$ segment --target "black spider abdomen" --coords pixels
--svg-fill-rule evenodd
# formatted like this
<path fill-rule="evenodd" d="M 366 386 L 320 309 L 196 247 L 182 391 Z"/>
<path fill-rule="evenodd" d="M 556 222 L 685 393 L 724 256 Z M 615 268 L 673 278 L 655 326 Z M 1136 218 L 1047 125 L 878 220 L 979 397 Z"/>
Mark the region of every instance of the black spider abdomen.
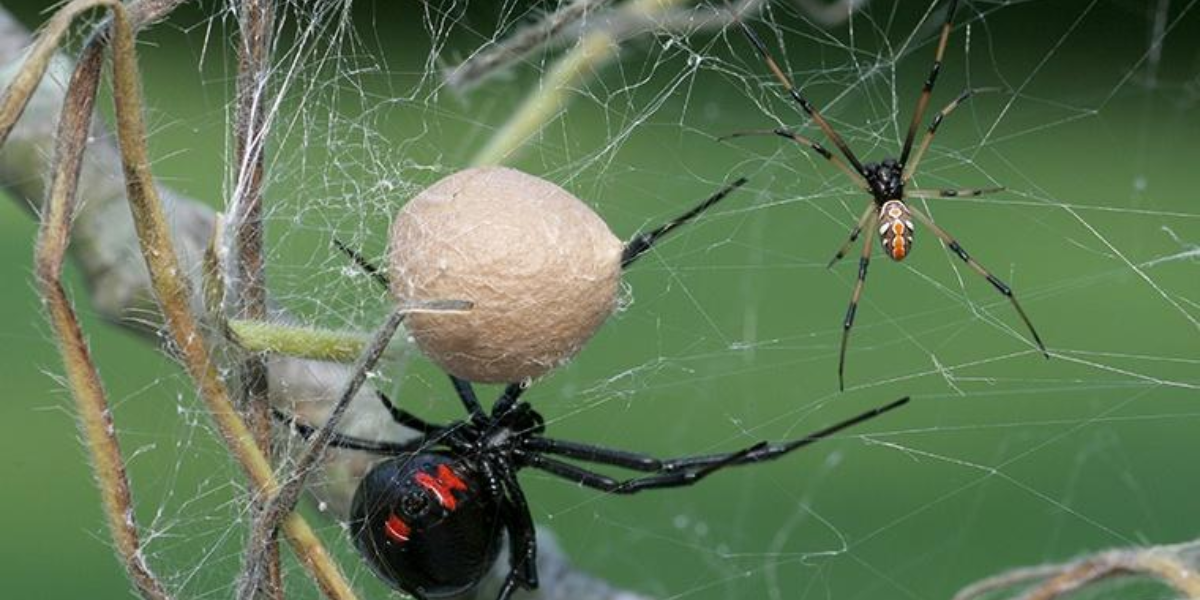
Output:
<path fill-rule="evenodd" d="M 363 478 L 353 499 L 350 528 L 354 543 L 374 572 L 393 587 L 421 598 L 440 598 L 462 594 L 476 586 L 497 558 L 501 539 L 499 506 L 489 491 L 476 480 L 475 474 L 445 454 L 426 453 L 414 456 L 389 459 L 378 464 Z"/>

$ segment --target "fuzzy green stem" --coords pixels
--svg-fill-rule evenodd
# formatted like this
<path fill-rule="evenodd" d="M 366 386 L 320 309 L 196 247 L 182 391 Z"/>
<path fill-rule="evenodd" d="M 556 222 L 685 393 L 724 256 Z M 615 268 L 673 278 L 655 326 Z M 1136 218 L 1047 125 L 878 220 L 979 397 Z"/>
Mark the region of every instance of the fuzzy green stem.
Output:
<path fill-rule="evenodd" d="M 227 326 L 236 343 L 246 351 L 344 363 L 352 363 L 360 357 L 371 341 L 370 337 L 357 332 L 339 331 L 307 326 L 286 325 L 249 320 L 229 320 Z M 405 315 L 413 313 L 457 313 L 471 310 L 472 302 L 452 299 L 424 301 L 400 306 L 396 309 L 398 313 Z M 399 358 L 400 352 L 392 350 L 382 353 L 383 358 Z"/>
<path fill-rule="evenodd" d="M 228 325 L 236 343 L 248 352 L 261 353 L 342 363 L 351 363 L 358 357 L 369 342 L 369 337 L 358 332 L 333 330 L 307 326 L 299 326 L 248 320 L 229 320 Z M 399 351 L 392 350 L 384 357 L 395 358 Z"/>

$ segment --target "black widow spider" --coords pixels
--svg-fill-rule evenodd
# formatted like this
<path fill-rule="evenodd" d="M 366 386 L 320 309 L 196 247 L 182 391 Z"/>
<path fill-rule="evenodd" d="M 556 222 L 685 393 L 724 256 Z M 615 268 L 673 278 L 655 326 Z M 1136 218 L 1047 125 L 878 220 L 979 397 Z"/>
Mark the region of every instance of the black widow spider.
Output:
<path fill-rule="evenodd" d="M 1002 187 L 978 189 L 905 190 L 943 120 L 977 90 L 966 90 L 935 115 L 919 145 L 912 153 L 915 137 L 928 105 L 936 80 L 940 72 L 958 0 L 950 0 L 941 29 L 933 64 L 918 99 L 899 159 L 888 158 L 879 163 L 862 164 L 847 144 L 777 64 L 758 35 L 733 12 L 737 24 L 792 100 L 796 102 L 839 150 L 850 165 L 817 142 L 784 128 L 738 132 L 720 139 L 759 135 L 776 135 L 806 146 L 846 174 L 856 185 L 872 197 L 847 240 L 828 263 L 829 268 L 843 257 L 862 231 L 866 231 L 856 282 L 844 320 L 838 367 L 839 389 L 844 389 L 844 372 L 847 343 L 867 275 L 873 236 L 878 232 L 885 253 L 896 262 L 907 258 L 913 243 L 914 229 L 912 215 L 925 225 L 956 255 L 1008 299 L 1030 332 L 1039 350 L 1049 359 L 1046 348 L 1009 286 L 985 269 L 947 232 L 921 211 L 905 202 L 905 198 L 930 198 L 975 197 L 1004 190 Z"/>
<path fill-rule="evenodd" d="M 510 546 L 510 569 L 497 598 L 507 600 L 518 588 L 537 589 L 536 540 L 532 517 L 517 478 L 518 470 L 533 468 L 584 486 L 615 494 L 631 494 L 650 489 L 690 486 L 721 468 L 772 460 L 905 404 L 906 397 L 798 439 L 774 444 L 763 442 L 735 452 L 661 460 L 648 455 L 544 437 L 544 420 L 528 403 L 518 400 L 526 387 L 521 383 L 509 384 L 488 414 L 484 411 L 470 382 L 449 376 L 468 417 L 445 425 L 434 425 L 396 406 L 383 394 L 377 395 L 395 422 L 418 433 L 418 437 L 402 442 L 378 441 L 333 434 L 329 445 L 388 457 L 374 466 L 360 481 L 351 505 L 350 532 L 355 544 L 372 570 L 392 587 L 422 599 L 452 597 L 473 589 L 498 557 L 502 532 L 507 533 Z M 624 246 L 622 268 L 631 265 L 667 234 L 700 215 L 747 181 L 742 177 L 678 217 L 653 230 L 636 235 Z M 555 457 L 618 467 L 642 473 L 640 477 L 620 481 Z M 386 289 L 387 275 L 357 252 L 335 240 L 336 245 Z M 276 410 L 276 418 L 289 423 L 305 439 L 313 436 L 316 428 Z"/>
<path fill-rule="evenodd" d="M 794 440 L 776 443 L 761 442 L 738 451 L 663 460 L 645 454 L 544 437 L 544 419 L 520 398 L 526 386 L 510 383 L 488 413 L 484 411 L 470 382 L 449 376 L 469 417 L 446 425 L 434 425 L 393 405 L 383 393 L 378 396 L 396 423 L 419 432 L 419 437 L 403 442 L 374 441 L 335 434 L 329 445 L 389 457 L 373 467 L 359 483 L 352 504 L 349 527 L 354 543 L 372 570 L 392 587 L 422 599 L 451 597 L 474 589 L 498 557 L 502 531 L 508 534 L 511 567 L 497 598 L 507 600 L 520 587 L 531 590 L 538 588 L 534 522 L 516 475 L 523 468 L 533 468 L 586 487 L 614 494 L 633 494 L 644 490 L 689 486 L 725 467 L 773 460 L 907 403 L 906 397 Z M 618 467 L 645 474 L 631 479 L 619 480 L 564 461 L 557 457 Z M 316 429 L 277 413 L 307 439 Z"/>

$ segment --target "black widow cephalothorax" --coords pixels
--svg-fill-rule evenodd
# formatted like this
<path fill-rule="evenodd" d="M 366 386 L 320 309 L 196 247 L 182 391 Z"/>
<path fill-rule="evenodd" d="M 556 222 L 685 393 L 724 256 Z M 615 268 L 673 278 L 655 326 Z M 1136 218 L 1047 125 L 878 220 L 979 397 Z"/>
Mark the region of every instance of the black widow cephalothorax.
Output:
<path fill-rule="evenodd" d="M 838 367 L 839 387 L 844 389 L 844 373 L 847 344 L 867 275 L 873 237 L 878 233 L 885 253 L 897 262 L 908 256 L 913 243 L 914 229 L 911 217 L 915 217 L 931 230 L 947 247 L 1009 300 L 1030 332 L 1039 350 L 1049 359 L 1044 344 L 1008 285 L 985 269 L 946 231 L 920 210 L 906 203 L 905 198 L 946 198 L 981 195 L 1001 191 L 1002 187 L 979 189 L 906 190 L 906 186 L 910 181 L 943 120 L 976 91 L 968 89 L 935 115 L 920 143 L 913 154 L 915 136 L 928 106 L 936 80 L 940 72 L 958 0 L 950 0 L 937 45 L 933 64 L 918 99 L 899 159 L 889 158 L 879 163 L 862 164 L 847 144 L 776 62 L 761 39 L 747 24 L 736 18 L 737 24 L 783 88 L 844 156 L 846 161 L 817 142 L 784 128 L 737 132 L 721 139 L 759 135 L 781 136 L 807 147 L 842 171 L 860 188 L 872 197 L 847 240 L 829 263 L 830 268 L 843 257 L 862 231 L 866 231 L 856 282 L 844 320 Z"/>
<path fill-rule="evenodd" d="M 690 486 L 721 468 L 775 459 L 902 405 L 907 397 L 800 438 L 780 443 L 759 443 L 735 452 L 661 460 L 648 455 L 544 437 L 544 419 L 520 398 L 526 387 L 518 383 L 508 385 L 489 413 L 484 411 L 470 382 L 449 376 L 468 417 L 445 425 L 435 425 L 395 406 L 384 394 L 377 395 L 395 422 L 418 433 L 418 437 L 402 442 L 370 440 L 334 434 L 329 445 L 387 457 L 368 472 L 358 485 L 351 507 L 350 531 L 355 544 L 373 571 L 391 586 L 420 598 L 441 598 L 461 594 L 475 587 L 498 557 L 503 532 L 510 542 L 510 569 L 497 598 L 507 600 L 518 588 L 538 588 L 534 523 L 516 474 L 523 468 L 533 468 L 584 486 L 614 494 L 631 494 L 650 489 Z M 741 178 L 677 218 L 653 230 L 634 236 L 623 249 L 622 267 L 630 266 L 666 234 L 695 218 L 746 182 Z M 637 472 L 643 475 L 622 481 L 562 459 L 612 466 Z M 387 288 L 387 276 L 358 253 L 336 242 L 356 263 Z M 317 429 L 277 411 L 276 415 L 308 439 Z"/>
<path fill-rule="evenodd" d="M 497 558 L 503 531 L 509 539 L 510 570 L 497 599 L 507 600 L 517 588 L 537 589 L 535 526 L 516 474 L 529 467 L 590 488 L 613 494 L 633 494 L 644 490 L 690 486 L 722 468 L 773 460 L 905 404 L 906 397 L 797 439 L 778 443 L 761 442 L 738 451 L 663 460 L 648 455 L 546 437 L 543 418 L 520 398 L 525 386 L 510 383 L 488 413 L 484 411 L 470 383 L 450 376 L 468 418 L 445 425 L 433 425 L 395 406 L 382 393 L 378 396 L 396 422 L 420 433 L 419 437 L 403 442 L 375 441 L 335 435 L 330 442 L 335 447 L 362 451 L 388 457 L 373 467 L 360 482 L 353 499 L 349 529 L 355 545 L 377 575 L 393 587 L 423 599 L 456 596 L 476 586 Z M 622 481 L 561 459 L 625 468 L 643 475 Z M 292 421 L 295 429 L 307 438 L 314 432 L 313 426 Z"/>

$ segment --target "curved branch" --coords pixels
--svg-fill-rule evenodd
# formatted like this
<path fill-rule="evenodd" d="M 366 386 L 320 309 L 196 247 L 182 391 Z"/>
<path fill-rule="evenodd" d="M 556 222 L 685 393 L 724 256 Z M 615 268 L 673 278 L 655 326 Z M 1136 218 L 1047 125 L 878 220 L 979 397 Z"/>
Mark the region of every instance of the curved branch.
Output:
<path fill-rule="evenodd" d="M 483 83 L 489 78 L 509 70 L 535 52 L 546 49 L 557 49 L 571 44 L 588 34 L 602 31 L 617 41 L 655 30 L 662 30 L 674 33 L 721 30 L 735 23 L 734 13 L 749 16 L 760 11 L 766 0 L 737 0 L 732 10 L 722 6 L 707 6 L 701 3 L 693 7 L 682 7 L 661 12 L 624 10 L 625 6 L 609 10 L 610 0 L 576 0 L 544 15 L 540 19 L 517 28 L 507 37 L 489 42 L 457 65 L 444 70 L 443 78 L 448 86 L 458 92 L 464 93 Z M 839 26 L 864 7 L 869 0 L 837 0 L 827 3 L 820 0 L 794 0 L 804 17 L 825 28 Z"/>
<path fill-rule="evenodd" d="M 976 600 L 986 597 L 1006 597 L 1021 600 L 1058 600 L 1112 579 L 1122 577 L 1144 577 L 1156 580 L 1170 587 L 1184 598 L 1200 598 L 1200 540 L 1179 544 L 1109 550 L 1062 564 L 1022 567 L 987 578 L 964 588 L 954 596 L 954 600 Z"/>
<path fill-rule="evenodd" d="M 73 212 L 73 188 L 78 172 L 66 169 L 56 169 L 51 192 L 52 200 L 39 229 L 35 255 L 35 272 L 50 321 L 55 330 L 67 375 L 67 380 L 78 411 L 77 417 L 85 438 L 100 491 L 109 528 L 117 552 L 132 582 L 144 599 L 165 600 L 171 597 L 146 562 L 142 549 L 123 457 L 116 435 L 106 394 L 75 313 L 61 281 L 62 269 L 70 234 L 70 217 Z M 86 122 L 94 107 L 94 94 L 76 97 L 77 102 L 64 106 L 57 138 L 64 150 L 83 141 L 76 138 L 87 134 Z M 56 162 L 64 154 L 56 151 Z"/>
<path fill-rule="evenodd" d="M 498 73 L 522 60 L 531 53 L 555 40 L 567 29 L 585 19 L 591 13 L 599 10 L 612 0 L 575 0 L 557 10 L 547 14 L 540 20 L 516 30 L 512 35 L 483 48 L 456 66 L 445 71 L 444 78 L 448 86 L 460 92 L 465 92 L 478 85 L 490 76 Z"/>

